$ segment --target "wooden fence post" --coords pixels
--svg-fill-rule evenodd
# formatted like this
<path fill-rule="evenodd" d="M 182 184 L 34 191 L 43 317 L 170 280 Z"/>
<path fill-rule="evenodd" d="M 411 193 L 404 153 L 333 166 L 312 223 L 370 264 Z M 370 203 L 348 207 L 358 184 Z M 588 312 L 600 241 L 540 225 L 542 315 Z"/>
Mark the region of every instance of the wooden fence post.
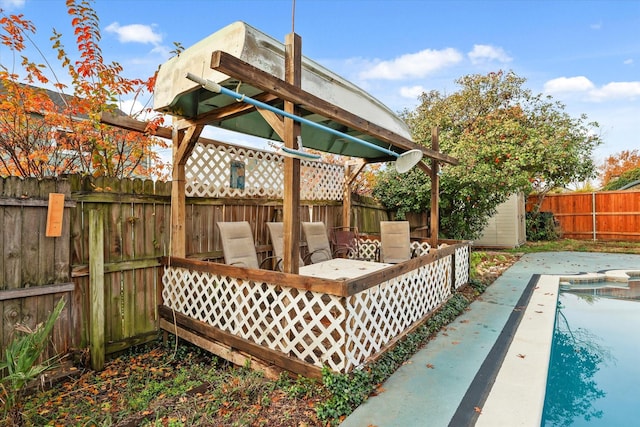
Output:
<path fill-rule="evenodd" d="M 89 331 L 91 365 L 93 370 L 102 370 L 104 366 L 105 354 L 105 334 L 104 283 L 104 213 L 102 209 L 91 209 L 89 213 L 89 250 L 90 300 L 89 317 L 91 321 L 90 333 Z"/>

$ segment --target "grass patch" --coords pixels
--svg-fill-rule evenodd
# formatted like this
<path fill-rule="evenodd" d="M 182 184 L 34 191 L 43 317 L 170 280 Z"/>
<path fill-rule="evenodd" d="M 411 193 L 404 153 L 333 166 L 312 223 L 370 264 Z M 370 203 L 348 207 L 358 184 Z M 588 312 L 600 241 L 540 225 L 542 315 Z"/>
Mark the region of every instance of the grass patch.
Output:
<path fill-rule="evenodd" d="M 563 251 L 584 252 L 598 252 L 619 253 L 640 254 L 640 242 L 601 241 L 564 239 L 559 240 L 532 242 L 528 242 L 524 245 L 514 249 L 506 250 L 503 252 L 510 253 L 526 253 Z"/>

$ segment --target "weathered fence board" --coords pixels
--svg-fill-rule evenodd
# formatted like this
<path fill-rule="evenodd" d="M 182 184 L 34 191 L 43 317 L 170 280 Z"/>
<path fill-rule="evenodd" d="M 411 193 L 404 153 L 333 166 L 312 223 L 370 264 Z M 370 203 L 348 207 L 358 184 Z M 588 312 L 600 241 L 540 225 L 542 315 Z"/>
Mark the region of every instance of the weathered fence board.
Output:
<path fill-rule="evenodd" d="M 540 210 L 544 212 L 552 212 L 561 227 L 563 237 L 567 238 L 593 240 L 615 240 L 640 241 L 640 191 L 614 191 L 604 192 L 556 194 L 546 195 L 542 203 Z M 537 201 L 537 196 L 530 196 L 527 202 L 527 209 L 529 212 Z"/>
<path fill-rule="evenodd" d="M 2 326 L 0 330 L 0 345 L 4 355 L 4 348 L 14 337 L 16 324 L 22 324 L 32 329 L 38 324 L 45 321 L 61 297 L 66 300 L 66 307 L 54 329 L 48 348 L 43 353 L 43 357 L 48 358 L 60 352 L 66 352 L 70 347 L 72 330 L 76 327 L 76 307 L 73 303 L 73 288 L 70 284 L 69 261 L 69 224 L 71 207 L 69 183 L 64 180 L 53 179 L 47 180 L 24 180 L 18 177 L 0 178 L 0 216 L 2 223 L 0 234 L 0 313 L 2 317 Z M 46 227 L 49 193 L 61 193 L 65 195 L 65 207 L 63 212 L 62 237 L 46 237 Z"/>

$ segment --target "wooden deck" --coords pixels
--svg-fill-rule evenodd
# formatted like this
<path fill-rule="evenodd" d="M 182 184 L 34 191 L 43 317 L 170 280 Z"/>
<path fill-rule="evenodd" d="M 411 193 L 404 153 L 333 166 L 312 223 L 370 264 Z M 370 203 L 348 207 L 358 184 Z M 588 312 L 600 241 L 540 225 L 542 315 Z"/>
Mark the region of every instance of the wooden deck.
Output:
<path fill-rule="evenodd" d="M 468 282 L 470 245 L 467 241 L 432 249 L 418 257 L 395 265 L 373 265 L 364 270 L 344 269 L 337 278 L 334 269 L 326 268 L 326 274 L 319 273 L 318 265 L 312 268 L 316 277 L 304 274 L 304 266 L 299 275 L 266 270 L 257 270 L 183 258 L 169 257 L 163 259 L 164 268 L 160 327 L 237 364 L 251 363 L 253 367 L 261 369 L 274 376 L 283 370 L 311 377 L 320 377 L 322 367 L 327 366 L 334 371 L 348 373 L 380 355 L 401 337 L 412 330 L 451 296 L 453 291 Z"/>

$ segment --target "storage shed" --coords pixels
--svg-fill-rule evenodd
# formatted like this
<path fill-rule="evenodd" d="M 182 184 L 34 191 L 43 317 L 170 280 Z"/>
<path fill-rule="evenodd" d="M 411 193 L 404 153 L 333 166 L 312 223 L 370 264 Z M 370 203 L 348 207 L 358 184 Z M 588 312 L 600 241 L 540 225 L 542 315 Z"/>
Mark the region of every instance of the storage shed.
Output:
<path fill-rule="evenodd" d="M 514 248 L 526 243 L 525 196 L 521 193 L 512 195 L 506 202 L 497 207 L 497 212 L 489 221 L 483 232 L 482 236 L 473 242 L 475 247 L 500 248 Z"/>

